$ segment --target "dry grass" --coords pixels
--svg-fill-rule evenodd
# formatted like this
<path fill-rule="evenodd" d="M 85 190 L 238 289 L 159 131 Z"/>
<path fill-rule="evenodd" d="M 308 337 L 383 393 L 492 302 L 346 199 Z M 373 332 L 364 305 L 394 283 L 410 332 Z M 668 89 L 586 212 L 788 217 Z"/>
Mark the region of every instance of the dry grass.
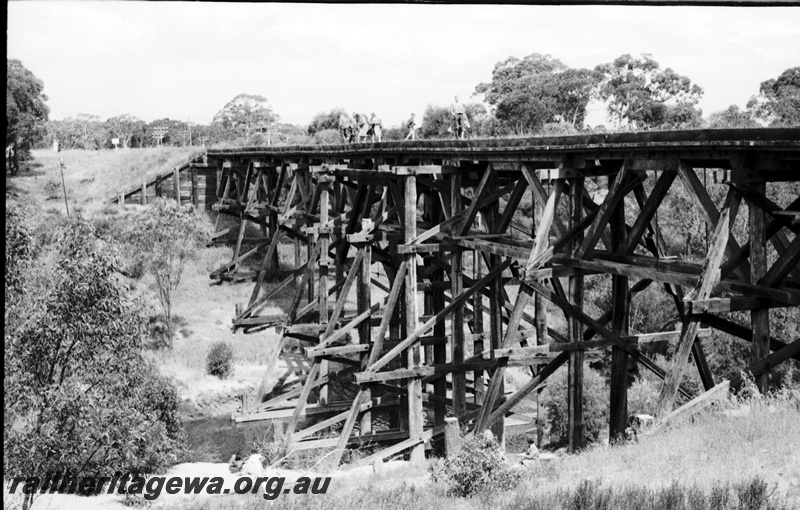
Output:
<path fill-rule="evenodd" d="M 800 501 L 800 407 L 795 399 L 793 404 L 768 404 L 756 401 L 726 414 L 708 414 L 682 426 L 622 447 L 596 448 L 579 455 L 566 458 L 559 468 L 561 482 L 574 484 L 586 477 L 599 477 L 613 485 L 640 483 L 666 485 L 676 481 L 687 484 L 694 483 L 707 487 L 717 480 L 736 481 L 756 475 L 760 475 L 775 483 L 788 494 Z"/>
<path fill-rule="evenodd" d="M 443 487 L 431 484 L 425 470 L 410 467 L 364 479 L 334 479 L 327 495 L 307 496 L 284 495 L 270 503 L 257 496 L 238 496 L 227 498 L 199 499 L 167 507 L 184 509 L 261 508 L 300 509 L 400 509 L 405 510 L 439 508 L 473 509 L 564 508 L 654 508 L 665 509 L 718 508 L 729 509 L 762 508 L 797 508 L 800 501 L 800 404 L 796 399 L 749 403 L 732 412 L 709 414 L 669 431 L 642 438 L 638 442 L 612 447 L 598 447 L 578 454 L 541 462 L 540 467 L 529 472 L 521 485 L 513 491 L 484 493 L 470 499 L 447 497 Z M 774 507 L 740 504 L 739 491 L 752 494 L 759 483 Z M 715 508 L 710 501 L 713 493 L 720 494 L 725 491 L 729 502 Z"/>
<path fill-rule="evenodd" d="M 79 208 L 89 211 L 99 208 L 106 199 L 113 195 L 178 166 L 203 152 L 195 147 L 162 147 L 156 148 L 96 151 L 70 150 L 57 153 L 47 150 L 37 150 L 32 152 L 33 160 L 26 163 L 25 168 L 13 181 L 24 184 L 25 190 L 31 198 L 63 211 L 64 207 L 59 161 L 63 161 L 64 169 L 64 179 L 71 209 Z"/>

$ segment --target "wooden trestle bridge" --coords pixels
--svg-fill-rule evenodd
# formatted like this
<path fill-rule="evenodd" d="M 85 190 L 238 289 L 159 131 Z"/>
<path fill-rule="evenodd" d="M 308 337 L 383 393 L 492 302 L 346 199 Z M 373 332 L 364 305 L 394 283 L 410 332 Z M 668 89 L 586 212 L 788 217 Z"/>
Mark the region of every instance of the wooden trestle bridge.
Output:
<path fill-rule="evenodd" d="M 218 224 L 217 237 L 230 235 L 236 242 L 233 259 L 210 275 L 219 280 L 255 282 L 249 303 L 237 307 L 234 328 L 250 334 L 277 326 L 283 346 L 300 344 L 306 369 L 300 386 L 275 395 L 263 385 L 234 418 L 238 422 L 288 420 L 284 434 L 293 448 L 333 448 L 327 459 L 337 467 L 347 445 L 378 443 L 384 447 L 362 463 L 409 450 L 412 462 L 424 457 L 424 446 L 443 431 L 446 417 L 458 417 L 461 427 L 479 432 L 489 428 L 502 436 L 504 417 L 562 365 L 568 366 L 569 447 L 574 450 L 584 445 L 583 382 L 586 359 L 601 349 L 611 349 L 610 434 L 614 438 L 628 426 L 629 365 L 635 363 L 662 379 L 656 422 L 669 422 L 679 392 L 691 401 L 679 411 L 697 409 L 732 384 L 711 376 L 699 334 L 711 327 L 752 343 L 749 369 L 764 390 L 769 369 L 790 358 L 800 359 L 800 339 L 778 339 L 770 335 L 770 308 L 800 306 L 800 196 L 781 206 L 769 199 L 766 189 L 777 182 L 800 181 L 800 129 L 760 129 L 628 133 L 544 138 L 405 142 L 304 147 L 266 147 L 207 151 L 207 166 L 218 170 L 216 211 L 237 221 Z M 658 210 L 674 186 L 683 186 L 709 231 L 705 261 L 692 263 L 670 255 L 658 223 Z M 674 301 L 679 330 L 635 335 L 629 328 L 630 301 L 651 283 L 664 288 Z M 592 317 L 584 306 L 584 280 L 591 275 L 611 278 L 610 309 Z M 668 366 L 659 366 L 639 349 L 644 343 L 670 340 L 673 354 Z M 512 366 L 526 367 L 531 379 L 506 395 L 503 373 Z M 680 383 L 692 356 L 706 392 L 696 396 Z M 730 232 L 744 201 L 749 239 L 738 239 Z M 293 297 L 281 315 L 265 315 L 264 310 L 280 295 Z M 720 208 L 704 183 L 711 177 L 727 189 Z M 730 320 L 727 312 L 750 311 L 750 328 Z M 607 192 L 602 200 L 588 192 L 599 187 Z M 279 265 L 279 247 L 290 250 Z"/>

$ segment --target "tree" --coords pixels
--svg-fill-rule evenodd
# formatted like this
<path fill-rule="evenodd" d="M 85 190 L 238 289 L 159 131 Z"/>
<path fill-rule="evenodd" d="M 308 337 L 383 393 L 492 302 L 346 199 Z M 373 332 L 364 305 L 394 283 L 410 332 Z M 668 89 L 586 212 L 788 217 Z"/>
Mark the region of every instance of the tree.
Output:
<path fill-rule="evenodd" d="M 448 106 L 428 105 L 424 113 L 420 124 L 419 139 L 451 138 L 455 136 L 452 131 L 453 119 Z M 492 132 L 491 126 L 493 118 L 484 105 L 479 103 L 468 103 L 463 105 L 465 114 L 469 121 L 470 125 L 468 132 L 478 136 L 489 136 L 497 133 Z M 407 131 L 403 126 L 402 131 L 402 138 L 406 136 Z"/>
<path fill-rule="evenodd" d="M 172 318 L 172 307 L 175 290 L 179 287 L 186 262 L 195 257 L 197 251 L 208 238 L 208 234 L 199 216 L 195 214 L 192 205 L 180 206 L 176 201 L 169 199 L 157 198 L 143 214 L 136 218 L 127 236 L 131 245 L 134 262 L 142 264 L 146 271 L 154 278 L 158 299 L 166 318 L 168 348 L 172 348 L 173 329 Z"/>
<path fill-rule="evenodd" d="M 603 74 L 604 78 L 599 90 L 599 96 L 604 100 L 609 100 L 608 110 L 610 119 L 633 128 L 648 129 L 660 127 L 680 127 L 697 122 L 700 112 L 694 108 L 703 93 L 703 89 L 692 82 L 688 77 L 678 74 L 670 68 L 661 70 L 659 63 L 646 53 L 640 58 L 635 58 L 628 54 L 624 54 L 610 63 L 598 65 L 595 70 Z"/>
<path fill-rule="evenodd" d="M 770 79 L 761 83 L 759 96 L 754 96 L 748 104 L 748 109 L 752 110 L 758 118 L 764 119 L 774 126 L 800 126 L 800 66 L 785 70 L 777 79 Z"/>
<path fill-rule="evenodd" d="M 16 274 L 19 285 L 12 285 L 13 299 L 6 302 L 4 397 L 4 472 L 7 477 L 45 477 L 52 474 L 80 476 L 89 474 L 107 476 L 117 471 L 139 474 L 157 473 L 176 461 L 182 448 L 183 434 L 178 412 L 177 391 L 142 354 L 141 345 L 144 323 L 137 304 L 127 299 L 116 270 L 118 264 L 110 250 L 98 240 L 91 225 L 79 219 L 54 227 L 51 244 L 42 239 L 36 240 L 42 254 L 27 268 Z M 18 224 L 11 230 L 18 232 L 25 230 L 20 215 L 7 215 L 7 220 Z M 34 494 L 26 494 L 23 508 L 30 507 Z M 17 236 L 16 254 L 26 236 Z"/>
<path fill-rule="evenodd" d="M 58 140 L 62 149 L 71 149 L 94 150 L 106 147 L 109 142 L 109 134 L 106 123 L 102 122 L 99 116 L 82 113 L 74 117 L 69 117 L 62 120 L 56 120 L 48 122 L 46 128 L 49 136 Z"/>
<path fill-rule="evenodd" d="M 81 113 L 76 116 L 75 121 L 75 125 L 78 130 L 78 136 L 81 141 L 81 148 L 88 150 L 96 150 L 105 147 L 109 137 L 104 125 L 99 116 L 91 114 Z"/>
<path fill-rule="evenodd" d="M 27 69 L 23 65 L 18 59 L 7 59 L 7 92 L 6 115 L 7 119 L 6 140 L 6 147 L 12 146 L 13 158 L 11 169 L 12 175 L 18 171 L 18 160 L 27 158 L 31 147 L 43 133 L 44 122 L 48 119 L 49 109 L 45 103 L 48 98 L 43 92 L 44 87 L 43 82 Z"/>
<path fill-rule="evenodd" d="M 588 103 L 601 77 L 600 72 L 583 69 L 572 69 L 551 56 L 534 53 L 522 59 L 511 57 L 495 65 L 490 83 L 481 83 L 476 88 L 476 93 L 483 94 L 486 102 L 495 107 L 497 119 L 508 126 L 509 130 L 516 133 L 526 133 L 538 131 L 545 123 L 566 122 L 582 129 Z"/>
<path fill-rule="evenodd" d="M 453 135 L 448 133 L 448 129 L 452 129 L 452 121 L 449 108 L 445 107 L 428 105 L 424 113 L 420 128 L 419 137 L 422 139 L 431 139 L 448 137 Z"/>
<path fill-rule="evenodd" d="M 268 129 L 270 125 L 278 121 L 278 116 L 274 113 L 266 98 L 259 95 L 239 94 L 224 106 L 214 117 L 213 122 L 219 124 L 230 133 L 231 138 L 247 138 L 263 129 Z"/>
<path fill-rule="evenodd" d="M 124 114 L 108 119 L 106 123 L 107 130 L 112 137 L 119 138 L 123 148 L 131 147 L 138 142 L 141 147 L 146 126 L 145 122 L 130 114 Z"/>
<path fill-rule="evenodd" d="M 313 136 L 319 132 L 325 130 L 334 130 L 338 131 L 340 128 L 340 120 L 341 116 L 348 116 L 346 111 L 341 108 L 335 108 L 327 112 L 320 112 L 315 115 L 308 127 L 307 131 L 309 135 Z"/>
<path fill-rule="evenodd" d="M 708 127 L 716 129 L 735 128 L 750 128 L 759 127 L 759 123 L 754 120 L 751 110 L 740 110 L 737 105 L 730 105 L 727 109 L 712 113 L 709 117 L 708 122 Z"/>

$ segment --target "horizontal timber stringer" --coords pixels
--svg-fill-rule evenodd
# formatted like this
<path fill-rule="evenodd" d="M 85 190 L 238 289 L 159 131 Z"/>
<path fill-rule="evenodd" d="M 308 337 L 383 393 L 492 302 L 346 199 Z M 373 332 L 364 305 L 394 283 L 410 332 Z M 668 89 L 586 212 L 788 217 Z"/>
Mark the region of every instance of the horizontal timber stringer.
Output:
<path fill-rule="evenodd" d="M 800 303 L 799 234 L 800 129 L 758 129 L 653 132 L 541 138 L 417 142 L 208 150 L 208 162 L 220 169 L 216 212 L 239 219 L 238 228 L 217 228 L 216 238 L 232 234 L 233 259 L 210 274 L 217 281 L 254 281 L 249 303 L 237 306 L 233 329 L 254 334 L 276 326 L 282 352 L 304 357 L 307 366 L 295 383 L 266 391 L 266 383 L 232 418 L 237 422 L 287 420 L 284 436 L 291 449 L 327 448 L 330 467 L 338 466 L 347 445 L 369 443 L 381 446 L 371 460 L 408 451 L 413 462 L 421 460 L 426 449 L 441 450 L 445 416 L 457 416 L 461 428 L 479 432 L 490 428 L 503 442 L 504 420 L 562 366 L 567 366 L 570 449 L 584 447 L 583 374 L 589 361 L 610 378 L 611 434 L 615 437 L 626 429 L 629 366 L 636 363 L 662 380 L 656 413 L 660 419 L 669 415 L 678 398 L 687 401 L 696 394 L 681 382 L 692 358 L 705 391 L 717 383 L 707 364 L 702 339 L 723 332 L 748 341 L 752 350 L 745 368 L 758 366 L 757 385 L 766 390 L 768 368 L 797 354 L 769 356 L 795 340 L 770 336 L 769 309 L 782 308 L 795 314 Z M 630 308 L 646 289 L 662 291 L 664 324 L 632 324 Z M 531 376 L 528 384 L 506 388 L 505 372 L 515 366 Z M 703 244 L 674 229 L 680 214 L 695 231 L 709 231 Z M 751 315 L 750 324 L 737 324 L 728 312 L 745 310 Z M 669 351 L 665 365 L 653 361 L 655 344 Z M 547 304 L 566 320 L 548 317 Z M 705 176 L 724 172 L 724 183 Z M 671 239 L 665 239 L 668 217 Z"/>

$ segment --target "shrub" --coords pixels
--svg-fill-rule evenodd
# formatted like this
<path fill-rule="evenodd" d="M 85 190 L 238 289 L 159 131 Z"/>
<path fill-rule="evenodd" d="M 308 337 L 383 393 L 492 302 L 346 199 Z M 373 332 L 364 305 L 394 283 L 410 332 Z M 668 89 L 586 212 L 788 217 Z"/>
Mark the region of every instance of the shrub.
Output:
<path fill-rule="evenodd" d="M 655 410 L 660 389 L 658 384 L 645 377 L 638 377 L 629 388 L 628 395 L 628 410 L 629 414 L 655 414 Z"/>
<path fill-rule="evenodd" d="M 41 244 L 41 254 L 29 268 L 18 275 L 20 284 L 15 287 L 15 298 L 7 306 L 6 318 L 4 398 L 4 469 L 9 476 L 44 476 L 49 473 L 69 472 L 77 476 L 92 473 L 122 471 L 136 474 L 157 473 L 176 461 L 181 450 L 182 426 L 178 417 L 178 396 L 171 382 L 159 376 L 157 368 L 142 356 L 141 343 L 144 325 L 140 304 L 127 298 L 116 273 L 118 262 L 107 248 L 95 235 L 90 225 L 79 219 L 53 229 L 52 244 Z M 18 234 L 14 240 L 19 253 L 23 238 Z"/>
<path fill-rule="evenodd" d="M 583 407 L 586 442 L 590 443 L 598 441 L 601 432 L 608 422 L 608 408 L 606 404 L 609 389 L 603 377 L 597 371 L 584 367 L 584 398 Z M 547 411 L 547 420 L 550 430 L 550 436 L 556 443 L 565 444 L 568 440 L 568 428 L 567 369 L 561 369 L 548 379 L 548 385 L 542 395 L 542 401 Z"/>
<path fill-rule="evenodd" d="M 318 144 L 339 144 L 343 143 L 342 137 L 337 129 L 324 129 L 317 132 L 314 136 L 314 141 Z"/>
<path fill-rule="evenodd" d="M 447 487 L 447 494 L 452 496 L 467 497 L 483 492 L 496 489 L 503 490 L 510 490 L 517 486 L 521 478 L 521 472 L 513 469 L 506 463 L 500 446 L 494 439 L 483 436 L 473 436 L 465 439 L 460 450 L 456 455 L 431 466 L 430 470 L 432 478 L 435 483 L 443 482 Z"/>
<path fill-rule="evenodd" d="M 233 352 L 230 346 L 224 342 L 217 342 L 212 347 L 207 357 L 207 374 L 219 377 L 221 379 L 227 378 L 233 371 Z"/>

